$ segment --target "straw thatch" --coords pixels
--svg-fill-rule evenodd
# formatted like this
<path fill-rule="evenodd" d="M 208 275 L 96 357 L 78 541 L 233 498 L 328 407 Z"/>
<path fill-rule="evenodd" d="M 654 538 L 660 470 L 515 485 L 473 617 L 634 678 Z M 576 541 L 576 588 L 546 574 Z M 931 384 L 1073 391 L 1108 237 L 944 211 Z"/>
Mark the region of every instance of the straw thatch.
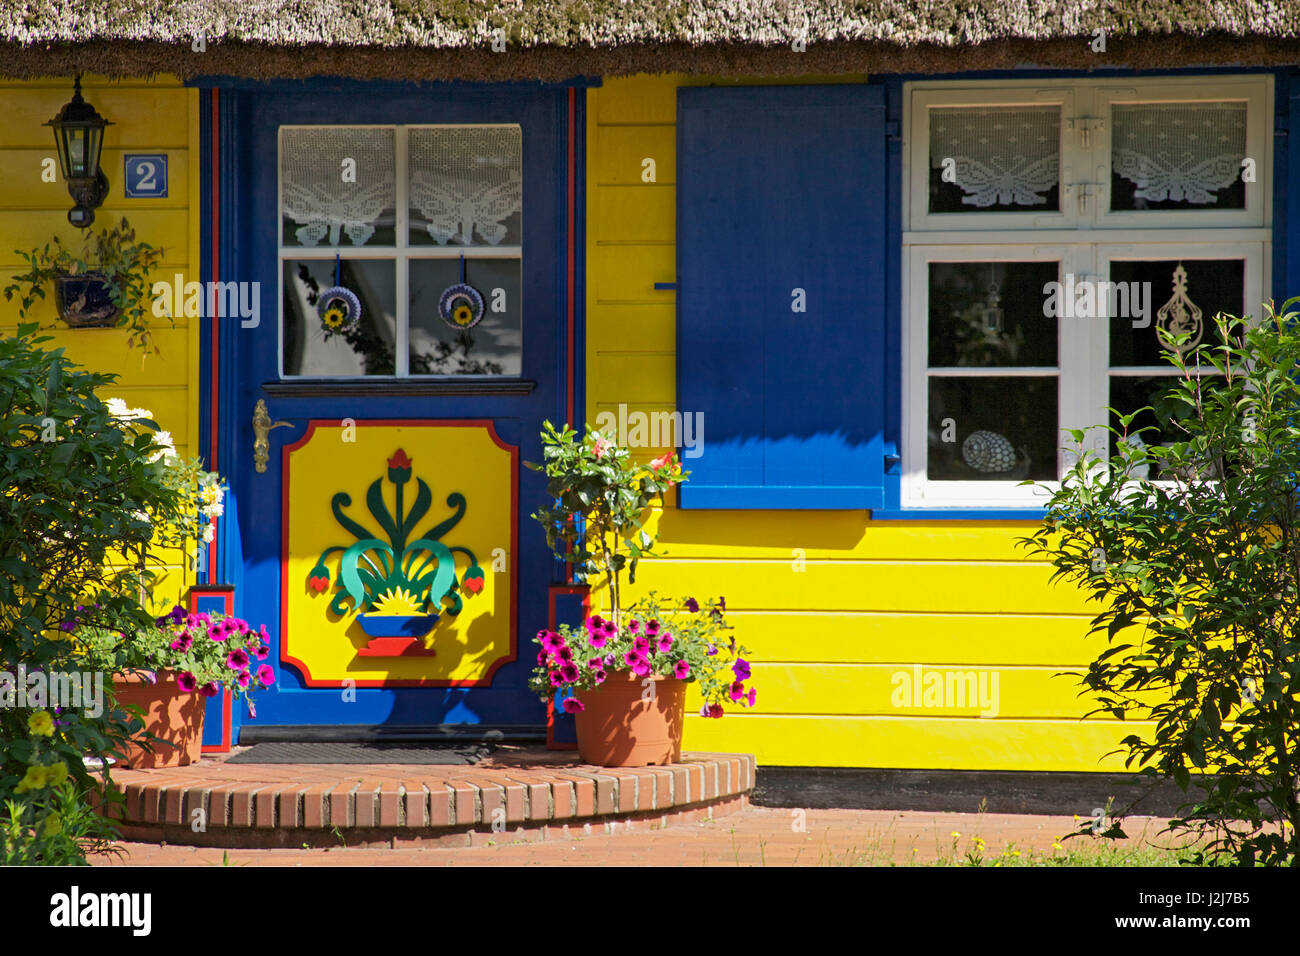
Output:
<path fill-rule="evenodd" d="M 1034 65 L 1068 67 L 1275 64 L 1300 62 L 1300 3 L 1289 0 L 760 0 L 396 0 L 0 0 L 0 74 L 19 77 L 81 70 L 112 75 L 227 75 L 261 78 L 324 75 L 421 79 L 552 80 L 575 76 L 657 72 L 802 74 L 860 72 L 946 72 Z M 1105 31 L 1106 52 L 1091 49 L 1096 30 Z M 505 37 L 505 52 L 493 52 L 493 39 Z"/>

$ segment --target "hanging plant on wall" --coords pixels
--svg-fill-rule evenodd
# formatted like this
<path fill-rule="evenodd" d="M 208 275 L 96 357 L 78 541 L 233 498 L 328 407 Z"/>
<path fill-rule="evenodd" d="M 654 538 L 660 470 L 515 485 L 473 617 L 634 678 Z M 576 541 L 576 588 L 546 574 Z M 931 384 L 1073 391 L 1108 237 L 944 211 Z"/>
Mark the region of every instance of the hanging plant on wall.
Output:
<path fill-rule="evenodd" d="M 362 630 L 371 637 L 421 637 L 431 631 L 444 611 L 455 616 L 464 608 L 461 592 L 472 596 L 482 591 L 486 578 L 471 549 L 443 544 L 441 539 L 461 521 L 468 505 L 462 493 L 453 491 L 445 500 L 456 512 L 412 539 L 415 528 L 431 508 L 432 492 L 424 479 L 416 479 L 416 497 L 409 510 L 405 508 L 404 488 L 412 477 L 413 462 L 400 447 L 387 461 L 387 478 L 395 487 L 395 514 L 389 510 L 383 494 L 383 478 L 376 479 L 367 490 L 366 505 L 388 541 L 343 513 L 352 502 L 347 492 L 337 492 L 330 503 L 337 522 L 358 540 L 352 545 L 326 548 L 308 575 L 307 585 L 316 594 L 324 593 L 332 584 L 327 562 L 332 555 L 341 552 L 334 596 L 328 610 L 340 616 L 355 612 Z M 456 568 L 457 553 L 468 559 L 468 567 L 458 579 Z"/>

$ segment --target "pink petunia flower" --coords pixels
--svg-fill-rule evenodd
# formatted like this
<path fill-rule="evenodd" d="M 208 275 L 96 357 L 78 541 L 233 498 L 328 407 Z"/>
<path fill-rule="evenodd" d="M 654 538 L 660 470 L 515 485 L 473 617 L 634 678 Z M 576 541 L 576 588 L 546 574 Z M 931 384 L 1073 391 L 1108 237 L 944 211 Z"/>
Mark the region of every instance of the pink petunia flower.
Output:
<path fill-rule="evenodd" d="M 671 649 L 673 642 L 673 638 L 671 634 L 665 631 L 659 635 L 658 648 L 661 652 L 666 652 Z"/>
<path fill-rule="evenodd" d="M 635 652 L 640 655 L 648 655 L 650 651 L 650 645 L 648 640 L 644 637 L 638 636 L 633 641 L 632 647 Z"/>
<path fill-rule="evenodd" d="M 254 651 L 254 656 L 259 660 L 265 660 L 269 655 L 269 645 L 265 644 L 260 644 Z"/>
<path fill-rule="evenodd" d="M 211 697 L 216 696 L 219 692 L 218 685 L 214 682 L 209 682 L 199 687 L 199 693 L 206 697 Z"/>
<path fill-rule="evenodd" d="M 756 695 L 756 691 L 753 687 L 748 692 L 747 698 L 748 706 L 752 708 L 755 706 Z"/>
<path fill-rule="evenodd" d="M 275 680 L 275 673 L 270 665 L 263 664 L 258 668 L 257 675 L 259 682 L 265 686 L 269 686 L 273 684 Z"/>
<path fill-rule="evenodd" d="M 558 657 L 561 661 L 568 662 L 573 661 L 573 651 L 567 646 L 562 647 L 556 652 Z"/>
<path fill-rule="evenodd" d="M 246 670 L 244 671 L 240 671 L 236 678 L 236 680 L 240 687 L 247 688 L 251 682 L 251 674 Z"/>
<path fill-rule="evenodd" d="M 562 708 L 566 713 L 573 714 L 581 712 L 585 709 L 583 704 L 575 697 L 568 697 L 562 703 Z"/>
<path fill-rule="evenodd" d="M 546 664 L 547 660 L 547 653 L 543 650 L 538 652 L 537 657 L 537 662 L 540 666 Z"/>
<path fill-rule="evenodd" d="M 630 667 L 635 667 L 644 661 L 644 659 L 640 653 L 634 649 L 624 654 L 624 662 Z"/>
<path fill-rule="evenodd" d="M 676 662 L 674 669 L 674 676 L 678 679 L 685 679 L 690 673 L 690 664 L 684 659 Z"/>
<path fill-rule="evenodd" d="M 248 668 L 250 661 L 248 654 L 241 648 L 237 648 L 228 654 L 226 661 L 228 669 L 239 671 Z"/>
<path fill-rule="evenodd" d="M 588 642 L 591 647 L 598 649 L 603 647 L 607 644 L 607 639 L 602 631 L 592 631 L 589 635 Z"/>
<path fill-rule="evenodd" d="M 550 630 L 543 632 L 542 641 L 542 647 L 549 652 L 554 652 L 565 646 L 563 638 L 556 632 Z"/>
<path fill-rule="evenodd" d="M 731 686 L 729 690 L 729 696 L 732 701 L 739 701 L 745 696 L 745 689 L 742 682 L 736 681 Z"/>
<path fill-rule="evenodd" d="M 195 691 L 197 686 L 197 681 L 193 674 L 189 672 L 180 672 L 175 679 L 179 690 L 184 693 L 191 693 Z"/>
<path fill-rule="evenodd" d="M 563 686 L 564 681 L 558 671 L 550 671 L 548 675 L 551 685 L 555 687 Z"/>
<path fill-rule="evenodd" d="M 599 631 L 602 627 L 604 622 L 602 618 L 598 616 L 591 616 L 585 620 L 584 625 L 589 633 L 593 634 Z"/>
<path fill-rule="evenodd" d="M 571 662 L 565 662 L 561 666 L 559 671 L 565 683 L 571 683 L 577 681 L 580 675 L 580 672 L 577 666 Z"/>
<path fill-rule="evenodd" d="M 645 624 L 645 633 L 647 637 L 654 637 L 659 632 L 661 624 L 656 619 L 652 619 Z"/>
<path fill-rule="evenodd" d="M 722 717 L 724 713 L 723 707 L 719 704 L 713 704 L 709 706 L 707 716 L 714 719 L 717 719 Z"/>

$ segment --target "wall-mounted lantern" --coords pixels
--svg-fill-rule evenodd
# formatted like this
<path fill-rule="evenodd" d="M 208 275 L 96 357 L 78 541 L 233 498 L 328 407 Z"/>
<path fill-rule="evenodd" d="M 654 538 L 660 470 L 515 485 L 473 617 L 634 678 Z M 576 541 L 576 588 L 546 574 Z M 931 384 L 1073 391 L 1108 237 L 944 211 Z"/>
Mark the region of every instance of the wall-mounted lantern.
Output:
<path fill-rule="evenodd" d="M 94 220 L 94 209 L 102 204 L 109 190 L 109 182 L 99 165 L 105 127 L 110 124 L 89 104 L 82 99 L 79 73 L 75 80 L 74 96 L 47 125 L 53 127 L 61 169 L 70 195 L 76 204 L 68 213 L 68 221 L 75 226 L 86 229 Z"/>

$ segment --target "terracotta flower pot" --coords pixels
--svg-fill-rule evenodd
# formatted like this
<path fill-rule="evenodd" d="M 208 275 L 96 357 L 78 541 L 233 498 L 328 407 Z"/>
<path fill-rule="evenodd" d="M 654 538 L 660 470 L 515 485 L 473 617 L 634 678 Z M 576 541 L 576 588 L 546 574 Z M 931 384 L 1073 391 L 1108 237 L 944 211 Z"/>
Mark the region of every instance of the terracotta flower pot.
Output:
<path fill-rule="evenodd" d="M 585 708 L 575 716 L 579 755 L 585 762 L 601 766 L 624 767 L 667 764 L 679 761 L 684 717 L 685 683 L 675 678 L 653 677 L 654 695 L 650 696 L 650 687 L 629 671 L 613 672 L 604 683 L 593 689 L 576 691 L 575 695 Z"/>
<path fill-rule="evenodd" d="M 165 742 L 153 741 L 154 753 L 149 753 L 134 739 L 127 744 L 126 752 L 127 764 L 132 769 L 184 766 L 197 761 L 201 755 L 206 698 L 197 692 L 184 693 L 177 686 L 174 672 L 161 671 L 156 674 L 157 683 L 149 683 L 137 674 L 120 674 L 113 677 L 114 692 L 119 705 L 139 706 L 146 714 L 144 730 L 155 734 Z"/>

